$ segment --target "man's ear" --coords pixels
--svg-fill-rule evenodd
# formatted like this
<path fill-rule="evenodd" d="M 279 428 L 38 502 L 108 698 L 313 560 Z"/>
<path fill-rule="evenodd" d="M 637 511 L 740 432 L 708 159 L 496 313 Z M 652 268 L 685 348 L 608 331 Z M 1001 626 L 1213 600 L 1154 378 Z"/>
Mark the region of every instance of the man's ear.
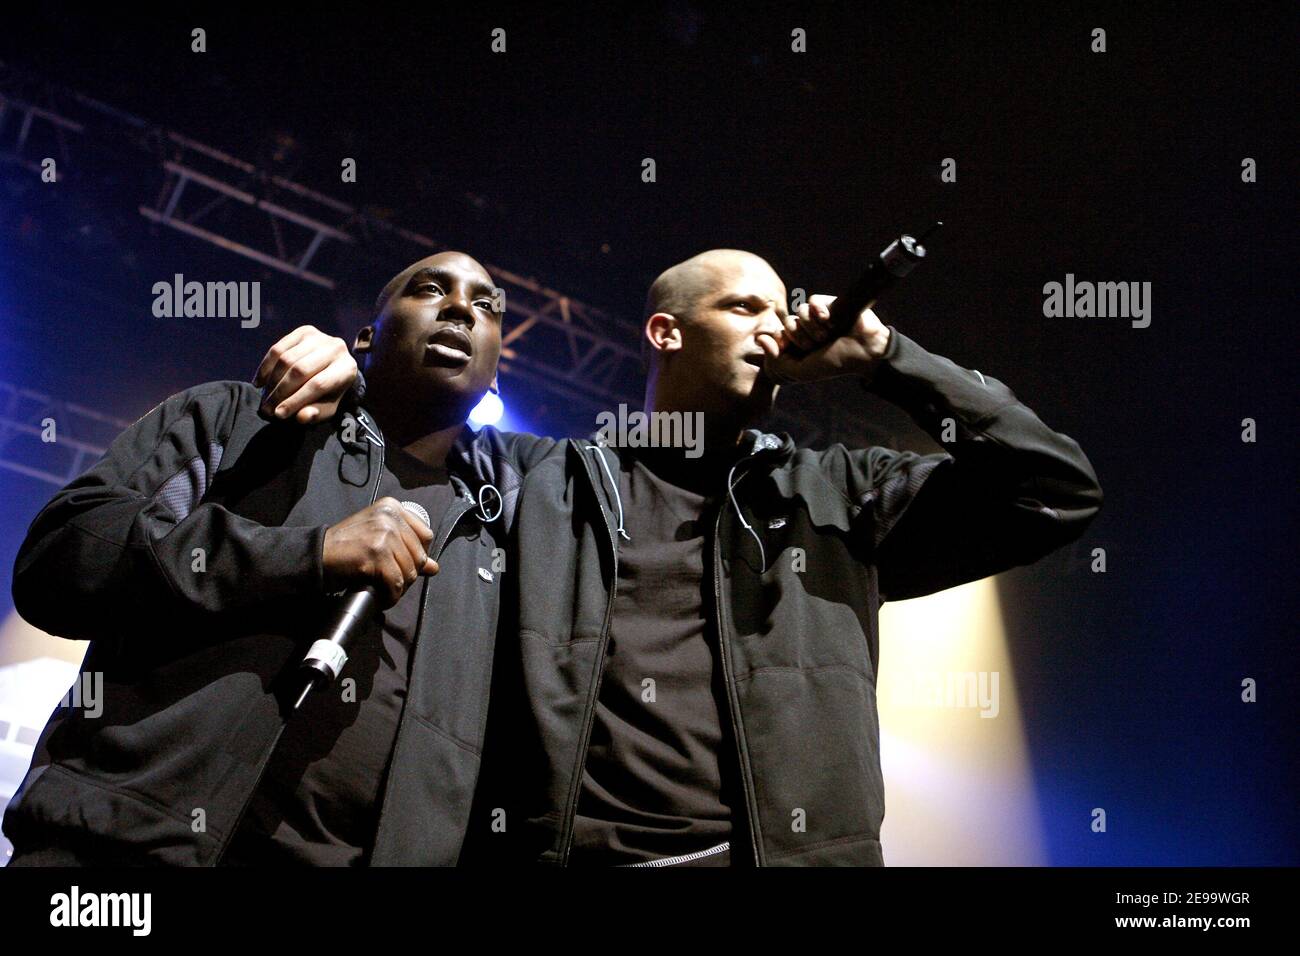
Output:
<path fill-rule="evenodd" d="M 354 342 L 353 349 L 354 353 L 365 353 L 369 351 L 373 341 L 374 331 L 374 325 L 369 325 L 362 328 L 358 333 Z"/>
<path fill-rule="evenodd" d="M 499 396 L 500 392 L 499 391 L 498 378 L 495 372 L 489 387 L 490 392 Z"/>
<path fill-rule="evenodd" d="M 646 321 L 644 329 L 645 336 L 653 350 L 659 352 L 670 352 L 680 350 L 682 346 L 681 335 L 681 327 L 676 317 L 666 313 L 658 312 L 649 317 Z"/>

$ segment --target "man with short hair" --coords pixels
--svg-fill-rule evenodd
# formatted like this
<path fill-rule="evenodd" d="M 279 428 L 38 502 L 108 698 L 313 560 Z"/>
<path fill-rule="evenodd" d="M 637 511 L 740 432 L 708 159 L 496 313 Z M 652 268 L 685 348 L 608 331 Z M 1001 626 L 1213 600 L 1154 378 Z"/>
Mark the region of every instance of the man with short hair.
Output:
<path fill-rule="evenodd" d="M 376 317 L 355 339 L 370 386 L 360 402 L 294 415 L 301 428 L 259 415 L 263 397 L 250 383 L 213 381 L 170 397 L 120 435 L 100 462 L 56 495 L 34 521 L 16 559 L 13 594 L 20 615 L 51 634 L 91 642 L 81 671 L 103 676 L 102 715 L 61 706 L 42 733 L 31 768 L 4 815 L 16 865 L 173 864 L 312 865 L 455 864 L 479 773 L 500 589 L 493 573 L 527 455 L 555 444 L 468 430 L 466 416 L 494 384 L 502 333 L 490 275 L 470 256 L 450 251 L 423 259 L 395 276 L 378 299 Z M 327 618 L 331 593 L 373 586 L 384 612 L 363 626 L 338 683 L 315 691 L 296 714 L 292 709 L 304 682 L 298 665 Z M 277 377 L 267 396 L 277 408 L 279 387 L 306 397 L 356 373 L 352 358 L 305 331 L 268 360 L 268 377 L 282 358 L 313 373 L 302 381 Z"/>

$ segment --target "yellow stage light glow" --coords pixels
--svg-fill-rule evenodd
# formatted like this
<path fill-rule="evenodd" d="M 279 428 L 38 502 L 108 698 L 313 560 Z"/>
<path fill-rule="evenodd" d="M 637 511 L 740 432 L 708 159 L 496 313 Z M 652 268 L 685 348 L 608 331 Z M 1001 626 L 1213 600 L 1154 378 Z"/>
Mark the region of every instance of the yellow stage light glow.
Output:
<path fill-rule="evenodd" d="M 1031 866 L 1048 862 L 995 578 L 989 578 L 921 598 L 883 605 L 880 614 L 881 645 L 878 696 L 881 717 L 882 769 L 886 783 L 886 815 L 881 837 L 886 865 L 927 866 Z"/>

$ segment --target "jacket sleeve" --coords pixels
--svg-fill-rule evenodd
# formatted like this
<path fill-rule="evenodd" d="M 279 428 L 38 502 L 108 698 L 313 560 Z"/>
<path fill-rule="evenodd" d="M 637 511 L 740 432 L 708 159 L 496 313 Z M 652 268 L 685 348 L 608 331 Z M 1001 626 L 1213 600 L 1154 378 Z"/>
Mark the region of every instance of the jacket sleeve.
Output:
<path fill-rule="evenodd" d="M 946 451 L 925 456 L 878 447 L 850 453 L 851 495 L 871 521 L 880 593 L 883 600 L 900 600 L 924 595 L 1032 563 L 1080 536 L 1103 506 L 1103 494 L 1091 465 L 1075 440 L 1048 427 L 999 380 L 929 352 L 891 326 L 890 344 L 867 389 L 906 410 Z"/>
<path fill-rule="evenodd" d="M 256 416 L 258 391 L 246 383 L 217 381 L 171 396 L 118 436 L 99 463 L 57 493 L 34 520 L 17 555 L 13 579 L 14 606 L 27 621 L 51 634 L 81 641 L 138 630 L 142 616 L 213 614 L 236 611 L 285 596 L 324 593 L 322 556 L 324 527 L 266 527 L 204 499 L 236 426 L 253 427 L 248 416 Z"/>

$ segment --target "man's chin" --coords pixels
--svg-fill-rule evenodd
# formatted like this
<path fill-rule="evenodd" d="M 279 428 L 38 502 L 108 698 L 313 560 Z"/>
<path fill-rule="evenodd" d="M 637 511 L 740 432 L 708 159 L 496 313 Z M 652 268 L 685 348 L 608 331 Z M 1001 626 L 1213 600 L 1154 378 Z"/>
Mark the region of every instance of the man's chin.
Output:
<path fill-rule="evenodd" d="M 751 422 L 759 420 L 771 412 L 779 386 L 765 376 L 760 374 L 754 378 L 748 387 L 741 386 L 734 391 L 730 401 L 744 409 L 744 417 Z"/>
<path fill-rule="evenodd" d="M 425 401 L 447 407 L 449 415 L 455 411 L 463 421 L 478 403 L 487 390 L 486 386 L 476 388 L 465 369 L 450 369 L 438 367 L 422 369 L 419 378 L 419 386 L 416 391 Z"/>
<path fill-rule="evenodd" d="M 763 369 L 758 369 L 752 379 L 747 395 L 749 401 L 757 405 L 766 405 L 770 409 L 780 388 L 779 384 L 767 376 Z"/>

